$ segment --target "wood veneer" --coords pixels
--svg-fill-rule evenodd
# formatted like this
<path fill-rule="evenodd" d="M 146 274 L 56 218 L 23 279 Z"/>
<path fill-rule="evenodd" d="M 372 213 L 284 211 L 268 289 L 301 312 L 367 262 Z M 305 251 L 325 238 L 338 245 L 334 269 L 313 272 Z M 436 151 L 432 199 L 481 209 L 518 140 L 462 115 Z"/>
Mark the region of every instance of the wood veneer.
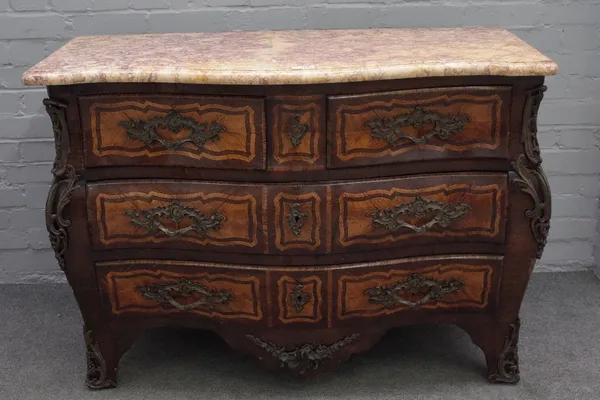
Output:
<path fill-rule="evenodd" d="M 157 326 L 176 325 L 217 331 L 232 347 L 254 356 L 268 367 L 285 370 L 297 376 L 309 376 L 332 369 L 355 353 L 367 350 L 390 328 L 414 323 L 450 323 L 462 327 L 485 353 L 490 381 L 516 383 L 519 379 L 517 348 L 520 306 L 534 262 L 543 249 L 550 219 L 550 194 L 540 165 L 535 120 L 543 92 L 543 77 L 481 77 L 476 76 L 394 80 L 337 84 L 266 86 L 155 84 L 88 84 L 49 87 L 48 110 L 53 120 L 57 146 L 54 183 L 48 199 L 48 226 L 57 258 L 73 288 L 84 318 L 88 363 L 86 383 L 92 388 L 115 387 L 118 360 L 143 330 Z M 214 147 L 195 146 L 189 140 L 168 151 L 160 140 L 143 145 L 127 137 L 120 115 L 109 110 L 123 108 L 131 121 L 166 116 L 171 110 L 200 124 L 208 120 L 235 127 L 236 141 L 205 141 Z M 411 114 L 417 123 L 401 121 L 402 132 L 414 138 L 381 142 L 364 123 L 373 118 L 394 118 Z M 428 144 L 417 141 L 435 129 L 435 118 L 454 118 L 462 114 L 469 116 L 441 137 L 433 134 Z M 159 128 L 163 142 L 183 141 L 191 134 L 187 129 Z M 93 144 L 99 138 L 116 141 L 121 153 L 109 154 Z M 206 104 L 216 105 L 223 117 L 196 110 Z M 432 114 L 421 123 L 413 114 L 418 105 Z M 348 157 L 338 145 L 344 140 L 357 151 Z M 149 102 L 159 105 L 145 112 L 136 109 Z M 253 156 L 244 160 L 234 157 L 236 150 Z M 239 110 L 248 123 L 233 122 Z M 98 126 L 97 110 L 107 113 Z"/>

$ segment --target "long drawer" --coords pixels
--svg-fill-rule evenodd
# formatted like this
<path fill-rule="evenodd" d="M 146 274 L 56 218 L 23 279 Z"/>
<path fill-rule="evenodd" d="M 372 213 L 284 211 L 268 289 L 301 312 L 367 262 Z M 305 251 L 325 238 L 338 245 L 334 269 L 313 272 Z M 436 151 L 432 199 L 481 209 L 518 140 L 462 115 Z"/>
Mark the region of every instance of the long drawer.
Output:
<path fill-rule="evenodd" d="M 411 90 L 355 95 L 329 96 L 328 101 L 328 168 L 339 168 L 396 163 L 424 160 L 455 159 L 508 158 L 508 125 L 511 87 L 493 86 L 481 87 L 453 87 Z"/>
<path fill-rule="evenodd" d="M 264 102 L 263 98 L 237 97 L 146 95 L 83 96 L 79 99 L 84 142 L 84 161 L 86 166 L 180 166 L 225 169 L 266 169 L 266 146 L 264 116 Z"/>
<path fill-rule="evenodd" d="M 312 185 L 265 185 L 149 180 L 88 184 L 88 217 L 94 246 L 98 249 L 122 248 L 209 249 L 213 251 L 274 254 L 327 254 L 444 242 L 476 242 L 500 244 L 504 242 L 507 207 L 507 178 L 505 174 L 464 174 L 425 175 L 402 178 L 368 181 L 340 182 Z"/>
<path fill-rule="evenodd" d="M 369 263 L 319 267 L 320 268 L 300 267 L 295 268 L 231 265 L 169 260 L 130 260 L 101 262 L 96 265 L 100 287 L 107 297 L 111 312 L 116 315 L 127 314 L 141 314 L 162 316 L 190 314 L 207 318 L 245 322 L 262 322 L 271 325 L 291 325 L 332 326 L 337 321 L 341 323 L 380 316 L 420 312 L 450 312 L 461 310 L 483 312 L 494 308 L 502 262 L 502 256 L 467 255 L 461 256 L 442 256 L 400 259 Z"/>

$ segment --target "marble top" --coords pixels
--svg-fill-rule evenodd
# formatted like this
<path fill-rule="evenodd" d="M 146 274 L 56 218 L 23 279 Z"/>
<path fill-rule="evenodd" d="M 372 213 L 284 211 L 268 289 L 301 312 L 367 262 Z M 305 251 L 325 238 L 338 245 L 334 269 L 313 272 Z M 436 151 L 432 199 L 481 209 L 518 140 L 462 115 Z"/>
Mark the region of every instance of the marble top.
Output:
<path fill-rule="evenodd" d="M 557 72 L 557 64 L 506 30 L 497 28 L 454 28 L 450 29 L 401 29 L 270 31 L 211 33 L 122 35 L 77 37 L 25 73 L 22 80 L 25 85 L 63 85 L 108 82 L 160 82 L 171 83 L 260 85 L 350 82 L 425 77 L 489 75 L 512 76 L 535 76 L 552 75 Z"/>

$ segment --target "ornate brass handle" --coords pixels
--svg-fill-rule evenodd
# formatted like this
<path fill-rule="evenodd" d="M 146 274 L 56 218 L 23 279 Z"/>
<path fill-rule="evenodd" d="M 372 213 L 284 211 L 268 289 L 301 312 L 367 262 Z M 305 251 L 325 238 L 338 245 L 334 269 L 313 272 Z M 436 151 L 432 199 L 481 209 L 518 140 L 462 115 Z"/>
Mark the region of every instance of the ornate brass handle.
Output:
<path fill-rule="evenodd" d="M 209 230 L 217 230 L 221 228 L 221 223 L 227 220 L 225 216 L 215 211 L 209 216 L 202 214 L 193 208 L 183 206 L 176 200 L 171 202 L 168 206 L 160 206 L 147 210 L 126 210 L 123 214 L 131 218 L 130 223 L 136 227 L 146 229 L 149 233 L 154 234 L 160 231 L 171 237 L 184 235 L 189 232 L 193 231 L 203 236 Z M 188 226 L 175 230 L 168 229 L 158 218 L 168 218 L 177 224 L 184 218 L 188 218 L 192 220 L 192 224 Z"/>
<path fill-rule="evenodd" d="M 378 286 L 364 291 L 369 297 L 369 302 L 383 305 L 387 308 L 392 308 L 402 304 L 412 309 L 417 309 L 428 302 L 437 300 L 457 291 L 464 286 L 464 282 L 454 278 L 440 281 L 433 279 L 424 277 L 415 273 L 408 279 L 404 281 L 400 281 L 390 286 Z M 418 300 L 413 302 L 400 297 L 406 293 L 413 294 L 421 293 L 426 290 L 426 294 Z"/>
<path fill-rule="evenodd" d="M 290 121 L 287 130 L 287 135 L 291 142 L 293 147 L 296 148 L 299 146 L 302 139 L 306 134 L 309 130 L 309 126 L 305 124 L 300 124 L 300 115 L 296 113 L 291 116 Z"/>
<path fill-rule="evenodd" d="M 365 122 L 365 126 L 371 129 L 371 137 L 386 140 L 389 144 L 393 144 L 402 139 L 406 139 L 411 141 L 415 144 L 425 144 L 432 138 L 436 136 L 444 140 L 448 139 L 449 135 L 464 130 L 464 123 L 470 121 L 470 116 L 462 114 L 454 116 L 442 114 L 435 111 L 430 111 L 426 110 L 421 106 L 416 106 L 409 114 L 400 114 L 393 117 L 376 118 Z M 415 137 L 405 134 L 402 128 L 408 126 L 419 129 L 423 128 L 426 123 L 433 123 L 433 129 L 424 135 L 419 137 Z"/>
<path fill-rule="evenodd" d="M 308 215 L 304 213 L 300 210 L 300 204 L 296 203 L 290 207 L 290 211 L 286 218 L 288 225 L 291 229 L 293 234 L 297 236 L 300 235 L 302 226 L 303 226 L 305 221 L 308 217 Z"/>
<path fill-rule="evenodd" d="M 168 149 L 176 149 L 189 142 L 200 148 L 209 140 L 219 140 L 219 133 L 228 131 L 225 127 L 215 121 L 199 123 L 193 119 L 183 117 L 174 111 L 170 111 L 165 116 L 153 117 L 146 120 L 129 120 L 120 122 L 119 125 L 125 127 L 126 133 L 130 139 L 141 141 L 144 145 L 148 146 L 154 142 L 158 142 Z M 174 133 L 176 133 L 183 129 L 187 129 L 191 130 L 191 134 L 186 138 L 178 140 L 168 140 L 161 137 L 157 132 L 157 128 L 167 129 Z"/>
<path fill-rule="evenodd" d="M 402 228 L 407 228 L 417 233 L 423 233 L 438 225 L 442 227 L 447 227 L 455 220 L 462 218 L 465 213 L 472 209 L 468 204 L 456 204 L 458 205 L 445 204 L 436 200 L 431 200 L 425 199 L 418 195 L 411 203 L 402 203 L 392 208 L 382 209 L 384 210 L 377 209 L 366 214 L 372 217 L 374 228 L 382 227 L 393 233 Z M 401 218 L 405 216 L 422 218 L 433 213 L 433 217 L 426 223 L 422 225 L 412 225 Z"/>
<path fill-rule="evenodd" d="M 180 279 L 179 281 L 160 284 L 152 284 L 137 287 L 137 291 L 145 298 L 149 300 L 153 300 L 163 305 L 169 304 L 179 310 L 184 311 L 197 308 L 203 308 L 214 309 L 216 306 L 229 303 L 234 294 L 225 290 L 208 289 L 205 285 L 192 282 L 186 279 Z M 200 294 L 200 299 L 193 302 L 185 304 L 180 303 L 173 297 L 184 297 L 188 298 Z"/>

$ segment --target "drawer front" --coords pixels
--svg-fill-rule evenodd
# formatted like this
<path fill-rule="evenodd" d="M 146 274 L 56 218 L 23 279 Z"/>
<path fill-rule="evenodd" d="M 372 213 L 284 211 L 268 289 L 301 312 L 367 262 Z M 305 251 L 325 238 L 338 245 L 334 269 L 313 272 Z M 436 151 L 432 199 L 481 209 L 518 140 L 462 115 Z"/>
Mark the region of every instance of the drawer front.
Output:
<path fill-rule="evenodd" d="M 363 250 L 408 245 L 447 242 L 477 242 L 504 243 L 507 208 L 507 178 L 505 174 L 444 174 L 357 183 L 358 182 L 333 185 L 334 221 L 334 251 L 342 252 L 348 249 Z"/>
<path fill-rule="evenodd" d="M 327 223 L 326 216 L 329 205 L 326 198 L 327 188 L 322 185 L 293 185 L 285 186 L 268 186 L 268 208 L 267 213 L 269 221 L 268 227 L 270 240 L 269 249 L 271 253 L 323 253 L 326 245 L 325 241 L 327 233 Z"/>
<path fill-rule="evenodd" d="M 268 106 L 269 158 L 269 170 L 278 171 L 295 171 L 325 169 L 325 96 L 277 96 L 268 99 Z"/>
<path fill-rule="evenodd" d="M 195 263 L 160 261 L 155 260 L 151 264 L 146 262 L 109 262 L 99 267 L 100 286 L 109 298 L 112 314 L 143 313 L 159 315 L 174 315 L 193 314 L 212 318 L 260 321 L 264 315 L 261 289 L 265 283 L 264 271 L 244 271 L 221 268 L 206 268 L 202 263 Z"/>
<path fill-rule="evenodd" d="M 320 326 L 326 326 L 327 311 L 326 307 L 327 295 L 327 281 L 326 274 L 322 271 L 317 270 L 311 271 L 304 271 L 300 268 L 296 270 L 275 270 L 270 273 L 270 280 L 273 286 L 271 290 L 276 294 L 276 303 L 273 308 L 277 310 L 274 314 L 276 315 L 275 324 L 308 324 Z"/>
<path fill-rule="evenodd" d="M 373 94 L 342 96 L 329 96 L 328 101 L 328 167 L 333 168 L 385 164 L 423 160 L 470 158 L 508 158 L 508 120 L 510 101 L 510 87 L 466 87 L 462 88 L 440 88 L 399 91 Z"/>
<path fill-rule="evenodd" d="M 209 248 L 214 251 L 261 252 L 265 249 L 262 231 L 262 192 L 260 187 L 240 184 L 234 185 L 173 181 L 159 181 L 129 182 L 125 181 L 117 183 L 88 184 L 88 216 L 94 247 L 99 248 L 123 248 L 132 247 L 151 248 L 198 249 Z"/>
<path fill-rule="evenodd" d="M 85 149 L 85 162 L 88 167 L 105 166 L 182 166 L 225 169 L 265 169 L 264 101 L 257 98 L 240 98 L 189 96 L 146 96 L 125 95 L 121 96 L 97 96 L 80 98 L 80 106 Z"/>
<path fill-rule="evenodd" d="M 434 257 L 396 260 L 374 263 L 368 266 L 349 269 L 338 269 L 333 272 L 337 290 L 337 318 L 341 320 L 356 318 L 369 318 L 405 312 L 423 310 L 443 310 L 464 309 L 481 310 L 494 307 L 502 261 L 502 256 L 441 256 Z"/>

